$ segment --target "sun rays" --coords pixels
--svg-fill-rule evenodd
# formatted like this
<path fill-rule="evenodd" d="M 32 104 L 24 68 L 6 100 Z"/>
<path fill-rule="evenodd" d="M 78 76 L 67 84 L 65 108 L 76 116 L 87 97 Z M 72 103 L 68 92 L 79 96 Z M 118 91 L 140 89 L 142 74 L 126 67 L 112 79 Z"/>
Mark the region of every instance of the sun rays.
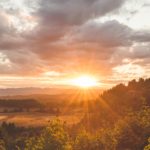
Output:
<path fill-rule="evenodd" d="M 98 80 L 92 76 L 88 75 L 82 75 L 78 77 L 71 80 L 70 83 L 71 85 L 83 88 L 89 88 L 98 86 Z"/>

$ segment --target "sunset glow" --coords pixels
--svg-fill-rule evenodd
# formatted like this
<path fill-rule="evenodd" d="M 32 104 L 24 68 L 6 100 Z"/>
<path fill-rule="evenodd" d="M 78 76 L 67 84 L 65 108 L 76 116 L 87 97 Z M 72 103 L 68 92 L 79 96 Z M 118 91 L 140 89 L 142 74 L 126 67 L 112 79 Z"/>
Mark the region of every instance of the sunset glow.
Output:
<path fill-rule="evenodd" d="M 150 146 L 150 114 L 150 21 L 149 17 L 150 11 L 150 0 L 0 0 L 0 150 L 60 150 L 64 149 L 77 150 L 97 150 L 101 149 L 114 150 L 140 150 L 138 149 L 148 150 Z"/>
<path fill-rule="evenodd" d="M 150 76 L 150 49 L 150 22 L 149 18 L 150 10 L 150 2 L 147 0 L 138 1 L 134 0 L 115 0 L 109 0 L 105 1 L 99 0 L 90 1 L 86 0 L 63 0 L 63 4 L 61 0 L 37 0 L 33 1 L 21 0 L 0 0 L 0 18 L 1 22 L 0 27 L 0 80 L 1 83 L 0 88 L 23 88 L 27 87 L 48 88 L 55 87 L 57 89 L 68 87 L 68 79 L 70 81 L 69 86 L 86 87 L 94 87 L 98 85 L 97 81 L 100 77 L 100 88 L 109 88 L 121 82 L 126 83 L 131 79 L 146 78 Z"/>
<path fill-rule="evenodd" d="M 79 87 L 86 88 L 93 87 L 98 85 L 98 82 L 94 77 L 85 75 L 83 76 L 81 76 L 76 78 L 71 81 L 71 84 Z"/>

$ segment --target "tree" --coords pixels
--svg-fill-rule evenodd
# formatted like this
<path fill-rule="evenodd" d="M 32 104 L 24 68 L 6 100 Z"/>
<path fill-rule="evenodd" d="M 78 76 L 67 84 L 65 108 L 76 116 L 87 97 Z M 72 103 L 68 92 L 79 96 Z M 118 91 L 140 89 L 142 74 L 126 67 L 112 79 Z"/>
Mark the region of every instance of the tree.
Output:
<path fill-rule="evenodd" d="M 144 147 L 144 150 L 150 150 L 150 136 L 148 140 L 148 145 Z"/>
<path fill-rule="evenodd" d="M 73 146 L 74 150 L 96 150 L 95 147 L 92 135 L 91 135 L 85 130 L 84 130 L 80 131 L 80 132 L 75 139 L 74 144 Z"/>
<path fill-rule="evenodd" d="M 143 149 L 146 144 L 147 139 L 150 134 L 150 109 L 149 107 L 145 107 L 147 108 L 144 108 L 140 111 L 136 113 L 132 113 L 124 118 L 125 119 L 120 120 L 116 125 L 115 130 L 114 128 L 114 133 L 117 141 L 117 145 L 116 150 L 127 150 L 125 149 L 139 150 Z"/>
<path fill-rule="evenodd" d="M 51 122 L 50 122 L 49 126 L 44 129 L 44 130 L 39 137 L 35 137 L 31 138 L 26 142 L 26 146 L 25 150 L 71 150 L 72 148 L 70 143 L 68 134 L 65 130 L 65 127 L 63 123 L 62 124 L 60 120 L 55 120 Z"/>

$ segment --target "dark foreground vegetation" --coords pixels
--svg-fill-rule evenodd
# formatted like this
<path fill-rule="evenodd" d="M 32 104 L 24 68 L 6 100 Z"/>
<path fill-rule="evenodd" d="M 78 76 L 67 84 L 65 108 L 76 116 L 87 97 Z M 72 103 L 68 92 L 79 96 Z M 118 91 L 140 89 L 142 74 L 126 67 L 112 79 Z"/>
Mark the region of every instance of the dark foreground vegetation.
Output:
<path fill-rule="evenodd" d="M 106 91 L 96 100 L 87 101 L 87 110 L 83 118 L 80 123 L 72 126 L 69 126 L 65 123 L 58 120 L 51 121 L 47 127 L 35 128 L 16 127 L 13 123 L 2 123 L 0 129 L 0 150 L 150 150 L 150 79 L 139 79 L 139 81 L 133 80 L 126 86 L 122 84 L 118 85 L 107 91 Z"/>

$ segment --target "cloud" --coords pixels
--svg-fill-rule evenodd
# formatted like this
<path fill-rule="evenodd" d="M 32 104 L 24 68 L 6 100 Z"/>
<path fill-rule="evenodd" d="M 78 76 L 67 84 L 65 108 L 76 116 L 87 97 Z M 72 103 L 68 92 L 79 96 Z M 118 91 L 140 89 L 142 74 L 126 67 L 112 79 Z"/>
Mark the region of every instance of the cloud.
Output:
<path fill-rule="evenodd" d="M 136 31 L 138 32 L 134 32 L 132 36 L 132 40 L 135 40 L 137 42 L 150 42 L 150 31 Z"/>
<path fill-rule="evenodd" d="M 9 22 L 6 14 L 4 13 L 6 12 L 0 11 L 0 21 L 1 19 L 0 28 L 0 37 L 1 37 L 5 34 L 9 34 L 11 31 L 11 27 L 9 26 Z"/>
<path fill-rule="evenodd" d="M 126 46 L 131 45 L 130 37 L 131 35 L 132 30 L 128 27 L 122 24 L 121 24 L 115 20 L 111 20 L 113 21 L 108 21 L 103 23 L 93 22 L 89 22 L 85 24 L 77 30 L 77 35 L 75 38 L 76 40 L 80 42 L 95 43 L 99 43 L 99 45 L 101 45 L 105 47 L 111 47 Z"/>
<path fill-rule="evenodd" d="M 123 4 L 124 0 L 104 0 L 106 1 L 100 0 L 75 0 L 77 1 L 71 0 L 41 0 L 40 5 L 39 12 L 38 10 L 37 14 L 40 18 L 42 23 L 60 25 L 64 26 L 69 25 L 75 25 L 82 24 L 87 21 L 94 18 L 101 16 L 118 8 Z"/>
<path fill-rule="evenodd" d="M 37 17 L 38 22 L 38 26 L 35 30 L 35 34 L 34 38 L 40 38 L 40 40 L 48 40 L 52 41 L 53 40 L 57 40 L 61 38 L 69 31 L 75 26 L 78 26 L 83 24 L 89 20 L 94 19 L 101 16 L 106 14 L 120 7 L 124 2 L 124 0 L 115 0 L 117 1 L 111 0 L 104 0 L 106 1 L 100 0 L 41 0 L 39 3 L 39 7 L 38 11 L 34 13 L 35 17 Z"/>
<path fill-rule="evenodd" d="M 0 27 L 0 51 L 3 55 L 0 56 L 0 74 L 30 76 L 40 76 L 47 72 L 54 73 L 54 72 L 68 74 L 79 72 L 90 72 L 103 76 L 113 75 L 114 73 L 119 74 L 120 68 L 124 68 L 127 63 L 125 60 L 129 60 L 128 63 L 135 63 L 128 70 L 138 70 L 138 68 L 144 68 L 145 64 L 150 64 L 147 60 L 150 56 L 150 51 L 149 47 L 150 39 L 150 30 L 136 30 L 122 23 L 121 21 L 109 18 L 105 21 L 101 17 L 109 15 L 110 16 L 117 10 L 121 11 L 122 6 L 126 0 L 57 0 L 41 0 L 36 2 L 31 9 L 26 3 L 20 5 L 24 7 L 22 11 L 18 6 L 11 8 L 10 4 L 8 9 L 2 8 L 0 12 L 0 18 L 1 22 Z M 138 59 L 142 60 L 142 62 L 134 61 Z M 9 63 L 2 63 L 4 59 Z"/>

